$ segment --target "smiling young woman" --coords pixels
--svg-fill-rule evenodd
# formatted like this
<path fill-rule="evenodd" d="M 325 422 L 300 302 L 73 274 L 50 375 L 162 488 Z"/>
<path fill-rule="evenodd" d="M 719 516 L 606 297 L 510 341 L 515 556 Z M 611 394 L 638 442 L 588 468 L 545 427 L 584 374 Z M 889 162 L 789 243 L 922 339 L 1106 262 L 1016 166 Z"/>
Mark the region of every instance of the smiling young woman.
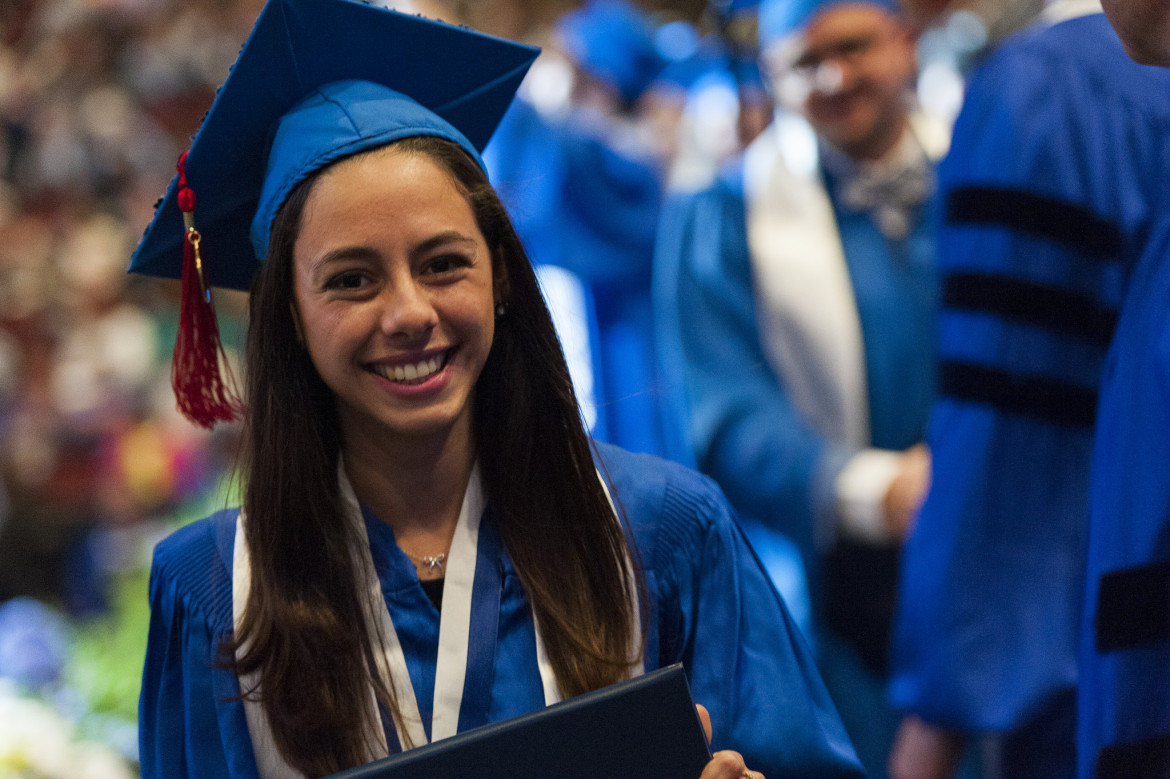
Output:
<path fill-rule="evenodd" d="M 856 776 L 852 749 L 794 625 L 713 483 L 685 468 L 591 442 L 584 430 L 564 357 L 528 257 L 484 171 L 480 153 L 535 52 L 528 48 L 348 0 L 271 0 L 191 149 L 183 185 L 215 195 L 204 232 L 219 253 L 198 272 L 251 287 L 242 460 L 243 505 L 184 527 L 157 547 L 152 575 L 152 625 L 143 684 L 140 727 L 143 776 L 321 776 L 545 706 L 667 664 L 684 663 L 696 698 L 710 710 L 718 753 L 701 779 L 756 777 L 746 766 L 805 776 Z M 182 223 L 168 196 L 136 255 L 134 267 L 170 272 L 161 256 Z M 322 37 L 347 40 L 344 81 L 318 45 Z"/>
<path fill-rule="evenodd" d="M 360 506 L 394 529 L 394 542 L 433 558 L 450 547 L 476 457 L 503 541 L 530 596 L 564 695 L 578 694 L 625 678 L 637 625 L 630 605 L 637 585 L 626 565 L 624 538 L 596 474 L 585 435 L 564 426 L 566 413 L 576 414 L 569 378 L 530 267 L 499 203 L 478 166 L 455 143 L 420 135 L 343 161 L 297 186 L 274 220 L 270 248 L 253 290 L 248 350 L 248 485 L 244 503 L 253 555 L 254 587 L 271 575 L 263 600 L 282 606 L 271 618 L 245 622 L 235 644 L 249 646 L 236 670 L 266 677 L 268 689 L 286 691 L 270 708 L 297 723 L 312 715 L 355 720 L 353 729 L 338 728 L 338 737 L 350 740 L 348 763 L 360 762 L 359 714 L 336 696 L 337 687 L 359 693 L 367 683 L 367 616 L 352 613 L 352 590 L 320 588 L 317 575 L 306 576 L 306 563 L 316 560 L 322 578 L 347 571 L 352 541 L 335 477 L 339 459 Z M 419 384 L 389 381 L 372 365 L 417 357 L 436 347 L 443 358 L 439 371 Z M 309 664 L 320 666 L 318 642 L 332 646 L 331 683 L 315 701 L 296 677 Z M 297 737 L 282 745 L 282 751 L 319 751 L 320 742 Z M 495 329 L 496 294 L 512 278 L 500 327 Z M 567 505 L 553 485 L 569 484 L 579 499 Z M 394 691 L 385 688 L 383 704 L 400 720 Z M 550 451 L 533 458 L 533 442 L 555 442 Z M 520 353 L 534 355 L 541 370 L 529 370 Z M 341 619 L 318 622 L 320 615 L 333 612 Z M 584 604 L 576 592 L 593 593 Z"/>

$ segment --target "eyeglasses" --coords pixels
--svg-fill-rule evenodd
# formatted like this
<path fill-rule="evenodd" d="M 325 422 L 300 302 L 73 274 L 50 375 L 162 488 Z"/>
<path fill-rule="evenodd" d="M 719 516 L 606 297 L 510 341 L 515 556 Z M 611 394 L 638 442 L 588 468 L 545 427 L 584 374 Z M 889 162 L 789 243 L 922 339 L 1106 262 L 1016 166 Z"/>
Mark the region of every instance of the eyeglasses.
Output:
<path fill-rule="evenodd" d="M 833 62 L 843 66 L 854 66 L 879 49 L 887 36 L 883 36 L 874 33 L 847 37 L 821 47 L 801 51 L 788 65 L 790 72 L 810 79 L 822 65 L 828 62 Z"/>

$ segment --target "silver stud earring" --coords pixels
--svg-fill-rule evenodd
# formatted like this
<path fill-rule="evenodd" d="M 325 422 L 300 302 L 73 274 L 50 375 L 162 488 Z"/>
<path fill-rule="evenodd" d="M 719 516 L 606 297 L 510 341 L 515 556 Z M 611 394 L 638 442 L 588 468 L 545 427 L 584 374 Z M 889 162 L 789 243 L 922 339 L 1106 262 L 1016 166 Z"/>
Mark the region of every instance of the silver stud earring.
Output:
<path fill-rule="evenodd" d="M 495 309 L 495 315 L 497 319 L 501 319 L 504 315 L 506 311 L 505 305 L 501 302 L 497 302 Z"/>

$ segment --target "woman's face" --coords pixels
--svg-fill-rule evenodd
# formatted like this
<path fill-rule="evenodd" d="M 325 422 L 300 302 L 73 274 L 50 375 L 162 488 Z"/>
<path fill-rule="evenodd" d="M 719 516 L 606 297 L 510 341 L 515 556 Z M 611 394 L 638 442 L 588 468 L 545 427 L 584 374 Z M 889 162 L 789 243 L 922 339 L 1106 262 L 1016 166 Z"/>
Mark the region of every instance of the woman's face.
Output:
<path fill-rule="evenodd" d="M 457 427 L 469 435 L 472 392 L 491 347 L 494 331 L 493 259 L 469 204 L 446 170 L 426 155 L 388 148 L 345 159 L 325 171 L 311 187 L 294 247 L 294 310 L 303 341 L 320 376 L 335 394 L 344 440 L 353 443 L 355 435 L 402 442 L 449 434 Z"/>

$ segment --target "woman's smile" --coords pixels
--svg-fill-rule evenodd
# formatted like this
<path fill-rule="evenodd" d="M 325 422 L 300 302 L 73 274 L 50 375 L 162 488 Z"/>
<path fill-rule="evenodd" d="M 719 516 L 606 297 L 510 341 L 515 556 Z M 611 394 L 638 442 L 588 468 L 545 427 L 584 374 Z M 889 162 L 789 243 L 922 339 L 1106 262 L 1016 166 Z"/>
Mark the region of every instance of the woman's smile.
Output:
<path fill-rule="evenodd" d="M 381 361 L 370 364 L 370 371 L 394 384 L 415 387 L 428 382 L 428 380 L 441 378 L 441 372 L 447 363 L 448 357 L 453 350 L 445 349 L 436 354 L 402 359 Z"/>

